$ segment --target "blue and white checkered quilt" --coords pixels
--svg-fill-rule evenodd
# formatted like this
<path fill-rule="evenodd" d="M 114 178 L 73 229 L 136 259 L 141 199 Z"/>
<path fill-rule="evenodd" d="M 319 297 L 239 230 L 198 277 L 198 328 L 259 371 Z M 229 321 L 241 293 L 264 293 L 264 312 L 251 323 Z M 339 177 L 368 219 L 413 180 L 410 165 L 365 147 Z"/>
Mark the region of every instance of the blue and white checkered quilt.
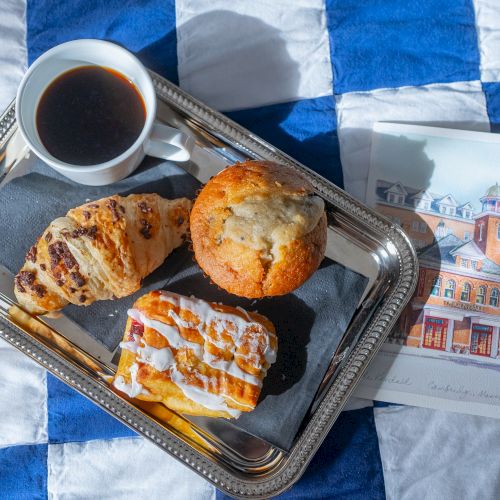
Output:
<path fill-rule="evenodd" d="M 0 108 L 6 108 L 26 67 L 44 51 L 61 42 L 78 38 L 103 38 L 122 44 L 137 54 L 145 64 L 171 80 L 362 199 L 368 170 L 371 127 L 374 121 L 398 121 L 488 131 L 500 124 L 500 0 L 209 0 L 0 0 Z M 210 484 L 136 435 L 9 346 L 0 341 L 0 498 L 102 499 L 106 498 L 197 499 L 221 497 Z M 500 421 L 433 410 L 354 400 L 349 410 L 344 412 L 300 482 L 282 498 L 494 499 L 500 497 Z"/>

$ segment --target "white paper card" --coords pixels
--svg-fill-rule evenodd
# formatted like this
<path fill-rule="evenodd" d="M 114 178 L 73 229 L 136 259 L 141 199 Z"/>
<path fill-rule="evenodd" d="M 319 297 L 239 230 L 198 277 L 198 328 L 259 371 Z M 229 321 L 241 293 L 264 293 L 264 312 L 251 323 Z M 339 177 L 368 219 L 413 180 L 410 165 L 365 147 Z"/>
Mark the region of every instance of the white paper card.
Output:
<path fill-rule="evenodd" d="M 388 123 L 376 123 L 373 130 L 371 162 L 366 199 L 368 204 L 403 228 L 417 250 L 420 267 L 417 290 L 382 350 L 365 374 L 356 395 L 360 397 L 494 417 L 500 417 L 500 358 L 499 354 L 500 306 L 500 185 L 500 136 L 494 134 Z"/>

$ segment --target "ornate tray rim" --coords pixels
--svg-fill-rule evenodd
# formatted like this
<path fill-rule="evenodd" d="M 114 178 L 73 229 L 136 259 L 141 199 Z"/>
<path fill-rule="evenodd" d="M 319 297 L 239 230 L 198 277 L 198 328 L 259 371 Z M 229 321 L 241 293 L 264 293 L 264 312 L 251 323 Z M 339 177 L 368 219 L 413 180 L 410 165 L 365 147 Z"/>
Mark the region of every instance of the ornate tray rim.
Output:
<path fill-rule="evenodd" d="M 220 489 L 237 498 L 265 498 L 278 495 L 293 485 L 303 473 L 332 426 L 365 370 L 391 330 L 415 289 L 418 275 L 418 263 L 414 249 L 402 229 L 364 205 L 330 182 L 256 136 L 220 113 L 213 110 L 154 72 L 150 72 L 158 95 L 166 101 L 171 101 L 187 114 L 250 153 L 256 151 L 265 158 L 285 164 L 299 171 L 306 171 L 316 190 L 344 211 L 385 237 L 393 246 L 399 262 L 399 273 L 397 281 L 369 321 L 355 347 L 348 355 L 343 367 L 312 416 L 304 431 L 285 460 L 284 464 L 275 474 L 265 478 L 244 478 L 234 475 L 222 465 L 210 459 L 172 433 L 158 425 L 154 425 L 137 409 L 46 346 L 0 316 L 0 336 L 109 413 L 183 463 Z M 15 105 L 13 101 L 0 120 L 0 145 L 5 145 L 15 130 Z"/>

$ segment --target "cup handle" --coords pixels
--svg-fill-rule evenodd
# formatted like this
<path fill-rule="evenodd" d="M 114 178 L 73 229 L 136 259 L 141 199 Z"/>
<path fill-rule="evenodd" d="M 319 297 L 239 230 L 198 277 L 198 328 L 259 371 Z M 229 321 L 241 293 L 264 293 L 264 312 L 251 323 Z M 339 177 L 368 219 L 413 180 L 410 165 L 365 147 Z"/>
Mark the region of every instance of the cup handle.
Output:
<path fill-rule="evenodd" d="M 184 162 L 190 159 L 191 154 L 194 144 L 194 139 L 188 135 L 175 128 L 171 127 L 155 122 L 152 129 L 149 139 L 145 142 L 144 149 L 146 154 L 155 157 L 180 162 Z"/>

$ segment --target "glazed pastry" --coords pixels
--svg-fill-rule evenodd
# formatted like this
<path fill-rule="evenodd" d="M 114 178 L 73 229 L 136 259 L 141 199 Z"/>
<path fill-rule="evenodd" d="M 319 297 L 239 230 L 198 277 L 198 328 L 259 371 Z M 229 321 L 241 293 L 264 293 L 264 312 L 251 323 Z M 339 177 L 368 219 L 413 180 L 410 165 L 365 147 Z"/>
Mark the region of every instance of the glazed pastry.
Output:
<path fill-rule="evenodd" d="M 327 236 L 327 223 L 323 200 L 314 194 L 313 189 L 308 181 L 291 168 L 265 161 L 249 161 L 226 168 L 209 181 L 201 191 L 194 204 L 190 219 L 191 238 L 197 262 L 214 283 L 229 292 L 243 297 L 254 298 L 286 294 L 297 288 L 315 272 L 324 256 Z"/>
<path fill-rule="evenodd" d="M 136 194 L 123 197 L 116 195 L 83 205 L 68 212 L 66 216 L 54 220 L 27 253 L 25 263 L 15 279 L 15 295 L 23 308 L 37 314 L 61 309 L 69 303 L 86 306 L 97 300 L 114 299 L 130 295 L 140 288 L 142 279 L 156 269 L 175 248 L 181 245 L 186 236 L 191 202 L 187 199 L 166 200 L 155 194 Z"/>
<path fill-rule="evenodd" d="M 193 297 L 189 298 L 169 292 L 155 291 L 140 298 L 129 311 L 124 338 L 121 344 L 122 352 L 113 386 L 133 399 L 161 402 L 169 408 L 183 414 L 231 418 L 254 409 L 258 400 L 263 380 L 269 367 L 276 360 L 277 340 L 273 324 L 264 316 L 238 308 L 207 302 Z"/>

